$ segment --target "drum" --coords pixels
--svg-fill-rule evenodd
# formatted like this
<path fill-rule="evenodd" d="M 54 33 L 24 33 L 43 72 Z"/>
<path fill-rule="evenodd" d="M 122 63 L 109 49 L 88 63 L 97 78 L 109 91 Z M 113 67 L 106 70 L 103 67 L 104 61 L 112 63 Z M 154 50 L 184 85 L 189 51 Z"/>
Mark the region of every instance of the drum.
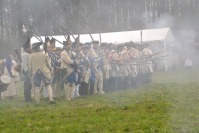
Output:
<path fill-rule="evenodd" d="M 2 92 L 6 90 L 7 90 L 8 85 L 11 83 L 11 77 L 7 75 L 1 75 L 0 78 L 0 92 Z"/>

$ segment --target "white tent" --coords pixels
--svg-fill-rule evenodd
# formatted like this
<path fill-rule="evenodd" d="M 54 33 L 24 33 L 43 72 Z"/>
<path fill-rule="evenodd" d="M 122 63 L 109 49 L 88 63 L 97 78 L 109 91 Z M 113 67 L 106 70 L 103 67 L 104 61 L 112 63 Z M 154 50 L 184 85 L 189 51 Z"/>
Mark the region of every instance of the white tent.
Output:
<path fill-rule="evenodd" d="M 140 43 L 141 41 L 141 30 L 136 30 L 138 31 L 129 31 L 115 32 L 105 33 L 101 33 L 101 38 L 102 42 L 112 43 L 116 44 L 133 41 L 133 42 Z M 161 29 L 152 29 L 142 30 L 142 42 L 162 41 L 171 42 L 173 39 L 172 35 L 169 33 L 171 33 L 169 28 L 163 28 Z M 80 37 L 80 42 L 84 43 L 87 42 L 91 42 L 92 40 L 89 34 L 82 34 Z M 62 42 L 62 41 L 66 41 L 65 40 L 64 36 L 53 36 L 53 37 Z M 100 40 L 100 35 L 98 34 L 92 34 L 93 39 L 96 40 Z M 34 36 L 31 40 L 31 43 L 38 42 L 38 41 Z M 56 44 L 57 46 L 61 46 L 57 41 Z M 71 40 L 74 41 L 74 40 L 71 36 Z M 44 41 L 44 37 L 42 37 L 43 42 Z M 77 35 L 73 35 L 76 37 L 77 37 Z"/>
<path fill-rule="evenodd" d="M 121 43 L 133 41 L 133 42 L 137 42 L 137 43 L 141 42 L 141 30 L 136 30 L 138 31 L 131 31 L 119 32 L 107 33 L 103 33 L 102 36 L 102 41 L 105 42 L 112 43 L 116 42 Z M 161 29 L 156 29 L 142 30 L 142 41 L 145 42 L 156 41 L 165 40 L 167 36 L 167 35 L 169 32 L 170 31 L 169 28 L 165 28 Z"/>
<path fill-rule="evenodd" d="M 141 31 L 142 33 L 142 42 L 152 44 L 151 46 L 150 44 L 150 49 L 154 52 L 165 50 L 174 45 L 175 44 L 174 39 L 171 32 L 169 28 L 162 28 L 160 29 L 152 29 L 132 31 L 113 32 L 109 33 L 101 33 L 101 38 L 102 42 L 118 44 L 132 41 L 136 43 L 140 43 L 141 41 Z M 89 34 L 82 34 L 80 37 L 80 42 L 83 43 L 87 42 L 91 42 L 92 40 Z M 166 72 L 168 69 L 169 64 L 172 64 L 172 62 L 168 60 L 164 60 L 162 64 Z M 63 37 L 65 36 L 52 36 L 61 42 L 65 41 L 67 40 Z M 99 41 L 100 39 L 100 35 L 98 34 L 92 34 L 93 39 Z M 34 36 L 31 40 L 31 43 L 38 42 L 38 41 Z M 60 43 L 56 42 L 56 47 L 62 47 L 62 45 Z M 165 55 L 169 53 L 170 52 L 164 52 L 163 55 Z M 71 36 L 71 39 L 74 43 L 74 40 Z M 42 37 L 43 42 L 44 41 L 44 37 Z M 77 35 L 74 35 L 74 37 L 77 37 Z"/>

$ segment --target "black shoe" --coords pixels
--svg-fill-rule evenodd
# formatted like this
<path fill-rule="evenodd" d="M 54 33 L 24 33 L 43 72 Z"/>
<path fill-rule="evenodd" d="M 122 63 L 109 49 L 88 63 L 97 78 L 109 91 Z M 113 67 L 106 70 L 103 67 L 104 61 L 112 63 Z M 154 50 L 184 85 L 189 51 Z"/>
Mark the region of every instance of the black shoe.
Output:
<path fill-rule="evenodd" d="M 49 104 L 55 104 L 55 101 L 53 100 L 49 102 L 51 103 Z"/>

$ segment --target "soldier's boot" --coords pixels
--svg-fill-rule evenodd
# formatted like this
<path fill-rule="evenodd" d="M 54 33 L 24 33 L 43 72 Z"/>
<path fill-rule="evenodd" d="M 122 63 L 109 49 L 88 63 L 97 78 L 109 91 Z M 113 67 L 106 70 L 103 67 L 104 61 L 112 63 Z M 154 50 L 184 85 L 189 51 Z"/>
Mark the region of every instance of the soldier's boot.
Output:
<path fill-rule="evenodd" d="M 97 92 L 97 90 L 98 86 L 97 88 L 98 84 L 97 80 L 95 80 L 94 85 L 93 95 L 94 94 L 98 93 Z"/>
<path fill-rule="evenodd" d="M 40 87 L 35 87 L 35 99 L 37 104 L 40 103 Z"/>
<path fill-rule="evenodd" d="M 53 96 L 52 89 L 51 85 L 48 85 L 47 88 L 49 100 L 50 103 L 53 104 L 56 102 L 53 100 Z"/>
<path fill-rule="evenodd" d="M 74 91 L 75 87 L 74 84 L 70 84 L 69 87 L 70 85 L 70 95 L 71 97 L 69 98 L 73 99 L 74 97 L 74 93 L 75 89 Z"/>
<path fill-rule="evenodd" d="M 76 98 L 77 97 L 81 96 L 79 94 L 79 85 L 76 85 L 75 94 Z"/>
<path fill-rule="evenodd" d="M 70 84 L 65 84 L 64 88 L 65 90 L 65 99 L 67 100 L 71 100 L 70 89 L 72 88 L 68 85 Z"/>

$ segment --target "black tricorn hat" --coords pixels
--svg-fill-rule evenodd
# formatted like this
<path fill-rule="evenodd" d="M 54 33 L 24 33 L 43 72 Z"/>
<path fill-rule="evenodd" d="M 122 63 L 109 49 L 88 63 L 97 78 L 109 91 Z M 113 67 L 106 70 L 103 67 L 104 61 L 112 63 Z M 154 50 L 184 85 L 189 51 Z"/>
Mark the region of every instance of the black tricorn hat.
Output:
<path fill-rule="evenodd" d="M 32 49 L 37 49 L 44 43 L 40 42 L 36 42 L 38 43 L 33 43 L 32 45 Z"/>
<path fill-rule="evenodd" d="M 80 43 L 77 45 L 82 46 L 83 46 L 83 43 Z"/>
<path fill-rule="evenodd" d="M 31 47 L 30 42 L 30 38 L 29 36 L 27 40 L 22 46 L 24 50 Z"/>
<path fill-rule="evenodd" d="M 50 38 L 45 36 L 45 41 L 43 47 L 44 47 L 44 51 L 47 52 L 48 41 L 49 42 L 50 42 Z"/>
<path fill-rule="evenodd" d="M 82 46 L 87 45 L 91 46 L 91 43 L 89 42 L 87 42 L 83 44 L 84 45 Z"/>
<path fill-rule="evenodd" d="M 80 35 L 79 34 L 75 40 L 75 43 L 79 43 L 80 39 Z"/>
<path fill-rule="evenodd" d="M 50 42 L 50 38 L 45 36 L 45 40 L 46 44 L 48 42 Z"/>
<path fill-rule="evenodd" d="M 74 48 L 78 46 L 76 45 L 80 45 L 79 44 L 80 35 L 79 34 L 75 40 L 76 41 L 72 43 L 72 47 Z"/>
<path fill-rule="evenodd" d="M 108 47 L 108 44 L 106 43 L 101 43 L 101 47 Z"/>
<path fill-rule="evenodd" d="M 56 47 L 55 44 L 56 41 L 53 37 L 50 41 L 50 46 L 51 48 L 55 48 Z"/>
<path fill-rule="evenodd" d="M 128 42 L 124 44 L 124 46 L 129 47 L 133 47 L 133 44 L 135 43 L 129 42 Z"/>
<path fill-rule="evenodd" d="M 63 41 L 63 45 L 66 46 L 67 45 L 67 41 Z"/>
<path fill-rule="evenodd" d="M 92 41 L 92 44 L 97 44 L 98 46 L 99 42 L 100 41 Z"/>
<path fill-rule="evenodd" d="M 88 43 L 83 44 L 82 49 L 90 49 L 91 48 L 90 43 L 86 42 Z"/>
<path fill-rule="evenodd" d="M 63 45 L 65 46 L 69 44 L 69 43 L 73 43 L 72 42 L 70 39 L 70 34 L 69 36 L 68 34 L 67 39 L 66 41 L 63 41 Z"/>
<path fill-rule="evenodd" d="M 54 43 L 55 43 L 55 39 L 53 37 L 51 40 L 49 39 L 51 44 Z"/>

